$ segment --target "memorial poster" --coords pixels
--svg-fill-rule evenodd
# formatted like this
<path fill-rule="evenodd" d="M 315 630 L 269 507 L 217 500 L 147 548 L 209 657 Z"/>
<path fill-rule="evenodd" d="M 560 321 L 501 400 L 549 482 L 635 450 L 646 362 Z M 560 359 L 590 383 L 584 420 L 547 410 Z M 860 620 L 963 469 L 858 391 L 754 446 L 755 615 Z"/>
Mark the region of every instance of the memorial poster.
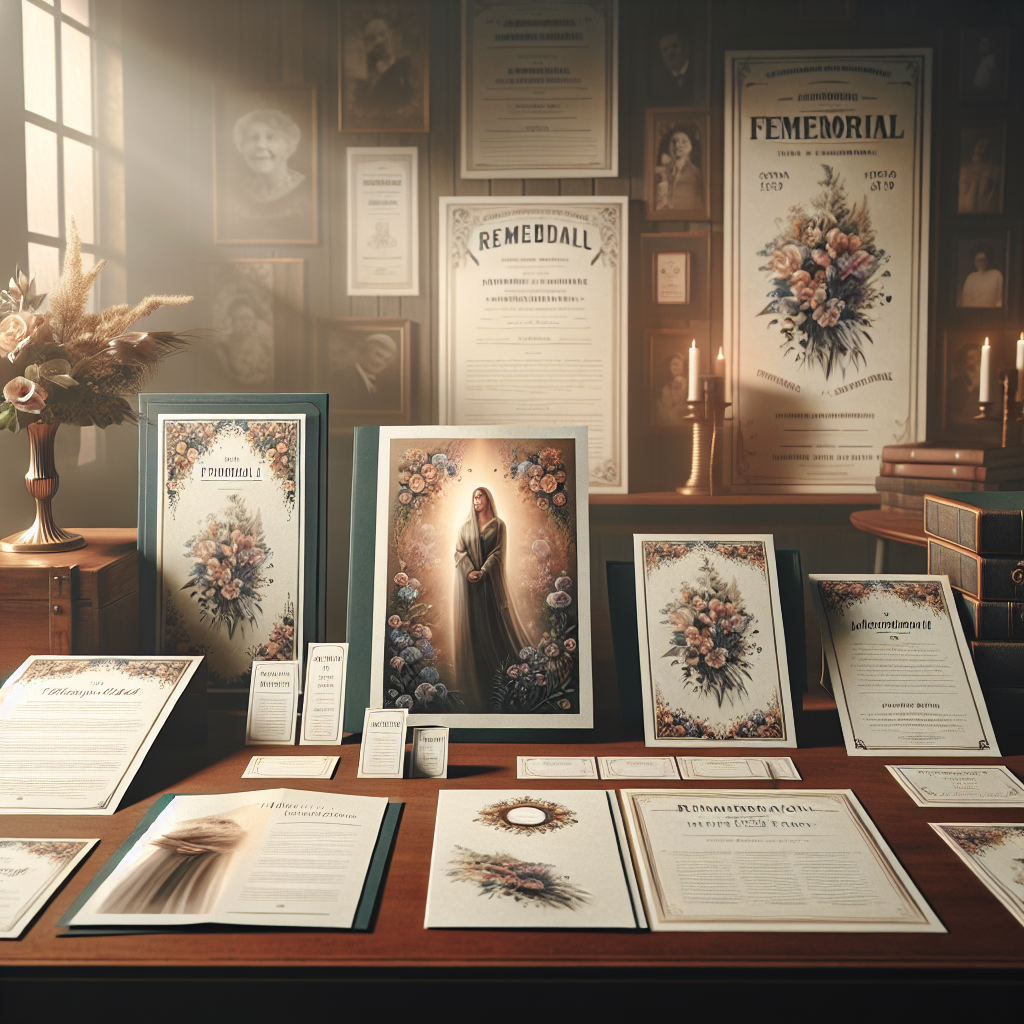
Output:
<path fill-rule="evenodd" d="M 872 491 L 883 445 L 915 441 L 924 434 L 926 393 L 928 205 L 930 136 L 930 50 L 726 53 L 724 336 L 732 411 L 729 480 L 735 490 L 750 492 Z"/>
<path fill-rule="evenodd" d="M 465 426 L 480 424 L 544 424 L 588 427 L 590 491 L 621 494 L 627 492 L 627 198 L 598 196 L 536 199 L 445 197 L 440 198 L 439 308 L 440 422 Z"/>

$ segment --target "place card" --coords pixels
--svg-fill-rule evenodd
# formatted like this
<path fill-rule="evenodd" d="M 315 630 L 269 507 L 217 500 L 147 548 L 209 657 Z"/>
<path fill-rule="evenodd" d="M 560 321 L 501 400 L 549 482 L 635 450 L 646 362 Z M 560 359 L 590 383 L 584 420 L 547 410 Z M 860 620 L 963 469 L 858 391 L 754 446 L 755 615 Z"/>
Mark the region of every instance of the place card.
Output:
<path fill-rule="evenodd" d="M 347 666 L 349 645 L 345 643 L 309 643 L 303 700 L 302 722 L 299 741 L 299 745 L 333 745 L 342 743 Z"/>
<path fill-rule="evenodd" d="M 447 778 L 448 760 L 449 728 L 444 726 L 422 726 L 413 728 L 413 735 L 410 762 L 410 778 Z"/>
<path fill-rule="evenodd" d="M 246 778 L 293 778 L 330 779 L 340 759 L 338 756 L 253 756 L 241 777 Z"/>
<path fill-rule="evenodd" d="M 734 780 L 745 779 L 784 780 L 801 781 L 802 778 L 792 759 L 787 757 L 743 758 L 745 757 L 691 758 L 678 757 L 677 761 L 682 778 L 688 780 L 711 779 L 719 780 L 726 779 Z"/>
<path fill-rule="evenodd" d="M 366 708 L 364 718 L 357 778 L 403 779 L 406 731 L 408 712 L 407 708 L 395 709 L 376 709 Z"/>
<path fill-rule="evenodd" d="M 596 763 L 594 757 L 538 757 L 518 756 L 517 761 L 517 778 L 522 779 L 533 779 L 549 778 L 599 779 Z"/>
<path fill-rule="evenodd" d="M 886 765 L 887 769 L 919 807 L 945 806 L 967 806 L 990 807 L 1001 806 L 1024 807 L 1024 785 L 1004 766 L 900 765 Z"/>
<path fill-rule="evenodd" d="M 294 745 L 295 739 L 299 683 L 299 661 L 254 661 L 252 665 L 245 741 L 246 745 Z"/>
<path fill-rule="evenodd" d="M 641 779 L 645 780 L 662 779 L 678 780 L 680 776 L 672 757 L 598 757 L 600 775 L 603 780 L 624 779 L 636 780 Z"/>

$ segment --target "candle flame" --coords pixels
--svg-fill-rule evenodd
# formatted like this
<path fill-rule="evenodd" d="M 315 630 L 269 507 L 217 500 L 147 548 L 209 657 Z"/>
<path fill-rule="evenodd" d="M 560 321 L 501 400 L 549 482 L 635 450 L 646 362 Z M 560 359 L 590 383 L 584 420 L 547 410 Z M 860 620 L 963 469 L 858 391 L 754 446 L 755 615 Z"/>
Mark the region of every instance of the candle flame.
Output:
<path fill-rule="evenodd" d="M 695 349 L 696 347 L 696 343 L 695 339 L 693 339 L 691 345 L 691 349 Z"/>
<path fill-rule="evenodd" d="M 719 351 L 717 358 L 719 360 L 724 360 L 724 355 L 723 348 L 721 345 Z M 1024 337 L 1024 335 L 1021 336 Z"/>
<path fill-rule="evenodd" d="M 987 336 L 984 340 L 984 346 L 982 347 L 990 347 L 989 340 Z"/>

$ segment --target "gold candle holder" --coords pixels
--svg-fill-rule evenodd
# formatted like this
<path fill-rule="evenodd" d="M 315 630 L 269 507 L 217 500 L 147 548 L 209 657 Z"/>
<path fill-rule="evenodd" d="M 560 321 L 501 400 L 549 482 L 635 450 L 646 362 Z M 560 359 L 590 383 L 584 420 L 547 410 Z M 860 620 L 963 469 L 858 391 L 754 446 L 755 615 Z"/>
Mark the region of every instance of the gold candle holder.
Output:
<path fill-rule="evenodd" d="M 721 488 L 718 478 L 719 461 L 716 456 L 720 441 L 720 425 L 724 417 L 724 410 L 731 404 L 723 401 L 724 378 L 716 376 L 701 376 L 699 380 L 703 397 L 699 400 L 688 402 L 689 413 L 686 418 L 692 423 L 692 447 L 690 476 L 684 485 L 676 488 L 677 493 L 693 496 L 712 496 Z"/>

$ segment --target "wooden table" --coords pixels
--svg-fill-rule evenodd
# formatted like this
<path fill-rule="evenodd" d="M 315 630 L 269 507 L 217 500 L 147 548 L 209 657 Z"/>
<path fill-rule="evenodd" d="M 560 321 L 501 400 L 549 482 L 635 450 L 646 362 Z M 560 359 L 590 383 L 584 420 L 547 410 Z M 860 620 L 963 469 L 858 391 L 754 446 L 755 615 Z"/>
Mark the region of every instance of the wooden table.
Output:
<path fill-rule="evenodd" d="M 886 511 L 879 509 L 865 509 L 856 511 L 850 514 L 850 522 L 854 527 L 877 536 L 874 573 L 883 573 L 887 541 L 893 540 L 922 547 L 926 546 L 926 537 L 923 524 L 923 517 L 915 513 L 905 513 Z"/>
<path fill-rule="evenodd" d="M 750 782 L 743 789 L 852 788 L 947 928 L 945 935 L 591 932 L 587 931 L 426 931 L 423 922 L 437 793 L 440 788 L 518 789 L 515 755 L 635 755 L 644 750 L 641 741 L 629 740 L 553 745 L 453 744 L 449 780 L 356 780 L 358 746 L 351 737 L 340 749 L 341 761 L 333 781 L 281 780 L 278 785 L 291 788 L 385 796 L 405 804 L 373 931 L 366 933 L 272 929 L 233 930 L 220 926 L 199 933 L 59 938 L 55 926 L 60 916 L 162 792 L 203 793 L 274 788 L 275 782 L 239 778 L 251 755 L 283 753 L 281 748 L 244 747 L 244 716 L 241 712 L 213 711 L 209 745 L 195 750 L 165 750 L 150 757 L 117 814 L 109 817 L 3 815 L 1 833 L 14 837 L 101 837 L 102 842 L 21 940 L 0 945 L 0 982 L 21 993 L 43 984 L 52 999 L 55 981 L 97 983 L 108 978 L 170 984 L 188 980 L 259 978 L 267 995 L 270 981 L 434 981 L 459 979 L 469 985 L 524 978 L 638 986 L 639 992 L 697 996 L 745 982 L 794 983 L 802 993 L 814 986 L 871 979 L 910 985 L 949 982 L 1024 985 L 1024 930 L 927 826 L 930 821 L 1024 821 L 1024 809 L 927 809 L 917 808 L 886 771 L 883 758 L 850 759 L 844 754 L 835 707 L 823 697 L 797 721 L 802 747 L 792 753 L 804 782 Z M 613 783 L 551 781 L 527 789 L 616 788 Z M 727 783 L 643 783 L 636 785 L 711 788 Z M 1024 775 L 1024 756 L 1001 760 L 1019 775 Z M 302 754 L 337 753 L 339 748 L 309 747 Z M 938 759 L 945 763 L 971 763 L 969 759 Z"/>

